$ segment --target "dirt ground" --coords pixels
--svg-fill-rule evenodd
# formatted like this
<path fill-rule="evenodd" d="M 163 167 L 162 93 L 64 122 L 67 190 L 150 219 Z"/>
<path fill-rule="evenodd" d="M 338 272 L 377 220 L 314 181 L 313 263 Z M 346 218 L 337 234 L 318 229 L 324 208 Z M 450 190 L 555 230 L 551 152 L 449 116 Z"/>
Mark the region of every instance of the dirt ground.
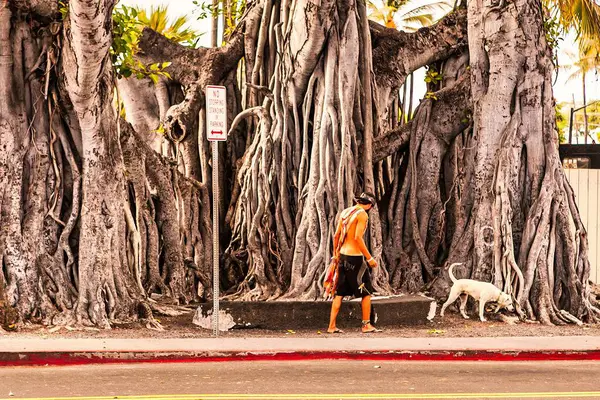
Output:
<path fill-rule="evenodd" d="M 482 322 L 474 318 L 466 320 L 453 312 L 448 312 L 443 320 L 438 316 L 431 322 L 421 325 L 406 327 L 402 326 L 394 327 L 385 327 L 383 332 L 376 335 L 391 337 L 424 337 L 433 336 L 456 337 L 541 336 L 573 336 L 577 335 L 600 336 L 600 325 L 587 325 L 545 326 L 535 323 L 521 323 L 510 325 L 499 320 L 493 320 L 494 316 L 490 316 L 490 321 Z M 160 331 L 149 329 L 139 323 L 116 324 L 111 330 L 98 330 L 93 328 L 45 327 L 38 325 L 28 325 L 20 327 L 17 331 L 0 333 L 0 337 L 11 337 L 18 336 L 22 338 L 30 337 L 59 338 L 178 338 L 200 338 L 212 336 L 212 331 L 200 328 L 192 324 L 193 312 L 175 317 L 157 316 L 164 330 Z M 327 335 L 325 326 L 320 330 L 309 329 L 303 330 L 292 330 L 236 329 L 226 332 L 222 332 L 222 337 L 285 337 L 291 335 L 302 337 L 316 337 Z M 362 335 L 357 328 L 352 328 L 337 336 L 353 337 Z"/>

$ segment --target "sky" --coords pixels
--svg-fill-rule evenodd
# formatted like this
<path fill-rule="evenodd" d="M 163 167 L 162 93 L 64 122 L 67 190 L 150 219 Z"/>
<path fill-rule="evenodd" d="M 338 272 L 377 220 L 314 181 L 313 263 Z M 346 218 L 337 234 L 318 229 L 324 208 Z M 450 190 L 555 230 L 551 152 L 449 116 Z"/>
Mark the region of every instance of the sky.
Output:
<path fill-rule="evenodd" d="M 128 6 L 138 6 L 149 8 L 152 6 L 167 5 L 169 14 L 173 18 L 188 14 L 191 27 L 198 31 L 206 33 L 201 37 L 200 46 L 210 46 L 210 39 L 209 28 L 210 24 L 209 20 L 198 20 L 197 6 L 193 4 L 192 0 L 120 0 L 120 3 Z M 568 82 L 567 78 L 571 75 L 571 71 L 562 68 L 558 70 L 558 76 L 554 85 L 554 95 L 558 102 L 567 102 L 572 105 L 573 97 L 575 98 L 575 103 L 578 107 L 583 104 L 582 87 L 581 79 Z M 577 54 L 577 46 L 574 42 L 574 36 L 570 35 L 559 43 L 559 65 L 570 65 L 573 61 L 569 59 L 568 52 Z M 594 99 L 600 100 L 600 76 L 592 74 L 588 76 L 586 81 L 588 102 Z M 424 71 L 418 71 L 415 75 L 415 94 L 417 98 L 421 98 L 425 95 Z M 424 4 L 433 0 L 415 0 L 420 1 Z"/>

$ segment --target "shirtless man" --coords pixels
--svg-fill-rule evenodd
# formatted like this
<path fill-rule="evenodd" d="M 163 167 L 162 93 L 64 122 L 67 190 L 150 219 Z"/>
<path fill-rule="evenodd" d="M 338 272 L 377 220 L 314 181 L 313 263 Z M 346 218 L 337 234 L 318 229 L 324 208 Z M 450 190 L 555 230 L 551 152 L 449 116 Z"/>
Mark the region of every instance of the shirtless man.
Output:
<path fill-rule="evenodd" d="M 364 193 L 354 199 L 355 205 L 343 211 L 334 238 L 334 255 L 339 261 L 338 283 L 332 305 L 328 333 L 337 333 L 342 331 L 336 327 L 336 319 L 344 296 L 350 296 L 361 297 L 362 319 L 362 332 L 367 333 L 380 331 L 370 324 L 372 286 L 370 276 L 370 271 L 366 271 L 365 258 L 369 267 L 376 268 L 377 264 L 366 247 L 363 237 L 367 227 L 368 221 L 367 211 L 375 205 L 375 198 L 370 194 Z M 345 225 L 346 234 L 340 247 L 339 243 Z M 335 249 L 339 249 L 337 255 Z"/>

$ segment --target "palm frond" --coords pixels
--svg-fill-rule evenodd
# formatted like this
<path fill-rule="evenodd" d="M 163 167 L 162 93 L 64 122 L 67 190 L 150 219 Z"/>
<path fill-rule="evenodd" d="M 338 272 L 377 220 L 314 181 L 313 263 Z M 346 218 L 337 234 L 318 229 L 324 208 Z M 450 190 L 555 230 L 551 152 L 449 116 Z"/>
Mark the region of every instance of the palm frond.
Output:
<path fill-rule="evenodd" d="M 598 40 L 600 40 L 600 5 L 596 4 L 593 0 L 580 0 L 581 6 L 580 5 L 581 19 L 581 33 L 586 36 L 590 37 L 594 37 Z"/>
<path fill-rule="evenodd" d="M 417 1 L 413 0 L 405 3 L 398 11 L 398 13 L 395 19 L 402 30 L 409 31 L 415 31 L 422 27 L 434 25 L 436 19 L 436 15 L 440 15 L 446 13 L 452 9 L 451 5 L 443 0 L 439 1 L 431 2 L 427 4 L 419 5 L 413 4 Z"/>
<path fill-rule="evenodd" d="M 598 58 L 600 55 L 600 40 L 594 40 L 588 37 L 582 37 L 579 42 L 579 50 L 581 54 L 585 54 L 594 55 Z"/>
<path fill-rule="evenodd" d="M 578 69 L 574 71 L 567 77 L 566 82 L 570 82 L 581 79 L 582 75 L 582 70 Z"/>
<path fill-rule="evenodd" d="M 379 7 L 371 1 L 370 0 L 367 2 L 367 6 L 369 11 L 369 18 L 372 20 L 381 24 L 385 24 L 385 17 L 383 9 L 386 6 Z"/>
<path fill-rule="evenodd" d="M 383 0 L 379 1 L 373 0 L 367 0 L 367 5 L 369 12 L 369 18 L 377 22 L 390 28 L 401 29 L 407 31 L 415 31 L 424 26 L 429 26 L 433 24 L 440 12 L 447 12 L 451 10 L 452 6 L 448 0 L 427 1 L 427 4 L 422 4 L 424 0 Z"/>
<path fill-rule="evenodd" d="M 600 41 L 600 5 L 594 0 L 555 0 L 554 4 L 560 9 L 560 19 L 561 23 L 566 30 L 574 29 L 581 38 L 588 38 L 593 40 Z"/>
<path fill-rule="evenodd" d="M 152 29 L 168 38 L 178 43 L 193 43 L 200 35 L 194 30 L 186 26 L 189 21 L 187 16 L 181 16 L 177 18 L 172 22 L 168 16 L 168 9 L 166 5 L 160 5 L 158 6 L 152 6 L 149 11 L 149 15 L 146 9 L 136 8 L 138 15 L 138 19 L 142 25 Z"/>
<path fill-rule="evenodd" d="M 188 23 L 188 19 L 187 16 L 181 16 L 178 18 L 171 24 L 170 29 L 175 30 L 180 30 L 182 29 L 184 25 Z"/>
<path fill-rule="evenodd" d="M 423 5 L 412 8 L 410 2 L 403 6 L 398 9 L 399 14 L 398 17 L 403 20 L 408 18 L 422 14 L 433 14 L 439 11 L 446 12 L 451 8 L 448 4 L 442 1 L 437 2 Z"/>
<path fill-rule="evenodd" d="M 403 24 L 408 27 L 414 27 L 415 30 L 417 30 L 421 27 L 431 26 L 434 21 L 433 15 L 429 14 L 425 14 L 421 15 L 417 15 L 413 16 L 403 19 Z"/>

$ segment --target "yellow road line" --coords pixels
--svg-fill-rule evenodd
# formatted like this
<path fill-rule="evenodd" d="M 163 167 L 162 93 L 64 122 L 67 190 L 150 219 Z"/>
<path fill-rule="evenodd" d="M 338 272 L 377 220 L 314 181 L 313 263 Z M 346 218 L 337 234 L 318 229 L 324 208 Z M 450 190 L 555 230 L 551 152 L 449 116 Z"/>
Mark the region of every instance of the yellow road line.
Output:
<path fill-rule="evenodd" d="M 29 400 L 112 400 L 116 399 L 125 400 L 159 399 L 180 400 L 256 400 L 262 399 L 275 400 L 285 400 L 296 399 L 307 400 L 328 399 L 355 400 L 362 399 L 467 399 L 471 398 L 482 399 L 539 398 L 545 399 L 564 398 L 600 398 L 600 391 L 594 392 L 533 392 L 511 393 L 470 393 L 410 394 L 209 394 L 187 395 L 159 395 L 109 396 L 69 397 L 57 397 L 29 398 Z M 13 400 L 12 399 L 0 399 L 1 400 Z"/>

